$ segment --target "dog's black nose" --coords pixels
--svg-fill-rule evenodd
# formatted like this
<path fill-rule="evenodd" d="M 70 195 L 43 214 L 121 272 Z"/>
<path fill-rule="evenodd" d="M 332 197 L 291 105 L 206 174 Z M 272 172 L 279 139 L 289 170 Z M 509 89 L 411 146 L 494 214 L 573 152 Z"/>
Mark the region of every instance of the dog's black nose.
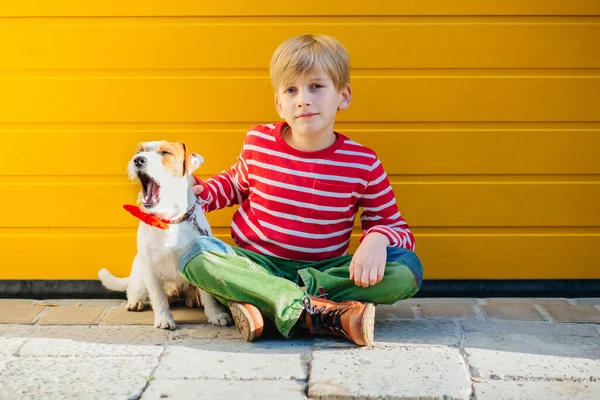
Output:
<path fill-rule="evenodd" d="M 147 160 L 145 157 L 141 156 L 134 158 L 134 164 L 137 168 L 141 168 L 142 167 L 146 164 Z"/>

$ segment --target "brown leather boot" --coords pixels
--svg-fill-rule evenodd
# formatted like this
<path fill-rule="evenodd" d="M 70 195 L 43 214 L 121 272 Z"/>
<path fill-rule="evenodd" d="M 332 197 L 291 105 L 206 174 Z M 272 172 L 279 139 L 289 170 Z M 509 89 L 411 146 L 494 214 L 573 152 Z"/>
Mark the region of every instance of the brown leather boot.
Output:
<path fill-rule="evenodd" d="M 352 341 L 359 346 L 373 346 L 375 306 L 371 303 L 366 303 L 350 300 L 338 303 L 328 300 L 312 296 L 307 296 L 304 301 L 305 309 L 305 322 L 310 332 L 314 334 L 329 334 L 344 337 Z"/>
<path fill-rule="evenodd" d="M 229 306 L 230 310 L 234 319 L 235 324 L 238 330 L 247 341 L 251 342 L 257 339 L 263 334 L 264 322 L 261 312 L 253 304 L 236 302 L 230 301 Z"/>

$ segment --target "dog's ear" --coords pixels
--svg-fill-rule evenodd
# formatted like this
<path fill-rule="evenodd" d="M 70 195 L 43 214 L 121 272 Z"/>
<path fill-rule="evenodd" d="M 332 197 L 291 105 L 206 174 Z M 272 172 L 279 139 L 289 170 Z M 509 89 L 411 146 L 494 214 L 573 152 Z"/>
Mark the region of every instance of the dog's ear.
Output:
<path fill-rule="evenodd" d="M 183 171 L 183 175 L 190 175 L 202 165 L 204 161 L 202 157 L 195 153 L 191 152 L 183 142 L 180 142 L 181 146 L 183 147 L 185 156 L 184 160 Z"/>

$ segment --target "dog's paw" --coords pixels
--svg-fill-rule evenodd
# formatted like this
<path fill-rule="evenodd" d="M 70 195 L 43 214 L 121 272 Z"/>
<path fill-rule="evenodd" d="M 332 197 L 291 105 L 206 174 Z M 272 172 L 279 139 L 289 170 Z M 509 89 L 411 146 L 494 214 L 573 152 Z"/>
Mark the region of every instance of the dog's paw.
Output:
<path fill-rule="evenodd" d="M 128 311 L 143 311 L 146 305 L 144 302 L 140 301 L 132 301 L 128 302 L 126 307 Z"/>
<path fill-rule="evenodd" d="M 193 299 L 187 298 L 185 301 L 185 303 L 186 307 L 191 308 L 196 308 L 200 306 L 199 301 L 198 303 L 194 297 Z"/>
<path fill-rule="evenodd" d="M 216 312 L 214 313 L 207 313 L 207 318 L 209 323 L 216 326 L 227 326 L 233 323 L 233 319 L 232 318 L 228 313 L 224 312 Z"/>
<path fill-rule="evenodd" d="M 154 325 L 156 328 L 173 330 L 176 328 L 176 324 L 171 316 L 156 316 L 155 318 Z"/>
<path fill-rule="evenodd" d="M 186 296 L 185 303 L 186 307 L 192 308 L 196 308 L 201 306 L 202 304 L 201 303 L 200 296 L 199 296 L 196 291 L 192 296 L 191 294 Z"/>

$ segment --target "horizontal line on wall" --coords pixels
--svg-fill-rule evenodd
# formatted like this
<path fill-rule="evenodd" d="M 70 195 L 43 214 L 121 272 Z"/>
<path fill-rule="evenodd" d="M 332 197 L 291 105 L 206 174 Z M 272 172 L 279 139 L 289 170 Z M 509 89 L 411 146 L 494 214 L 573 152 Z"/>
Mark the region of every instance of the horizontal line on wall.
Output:
<path fill-rule="evenodd" d="M 600 236 L 600 227 L 593 226 L 589 227 L 530 227 L 524 226 L 504 227 L 466 227 L 455 226 L 451 227 L 410 227 L 417 238 L 442 236 L 449 237 L 475 236 L 486 237 L 505 237 L 509 236 L 530 237 L 553 236 L 584 236 L 595 237 Z M 86 227 L 0 227 L 0 237 L 33 236 L 79 236 L 102 237 L 112 236 L 119 237 L 131 237 L 136 235 L 137 226 L 131 228 L 113 227 L 92 228 Z M 212 226 L 213 235 L 222 239 L 230 237 L 230 228 L 226 226 Z M 361 236 L 361 227 L 355 227 L 352 236 L 357 237 Z"/>
<path fill-rule="evenodd" d="M 233 79 L 239 80 L 256 79 L 269 80 L 269 71 L 264 69 L 118 69 L 4 69 L 0 66 L 0 79 L 62 79 L 66 80 L 87 79 Z M 600 78 L 600 68 L 592 67 L 586 68 L 459 68 L 426 68 L 420 69 L 410 68 L 404 69 L 398 68 L 352 69 L 351 82 L 355 79 L 436 79 L 446 78 L 463 79 L 475 78 L 484 79 L 508 78 L 547 79 L 582 78 Z"/>
<path fill-rule="evenodd" d="M 306 26 L 327 24 L 335 26 L 360 24 L 379 25 L 401 24 L 406 25 L 459 25 L 463 24 L 474 25 L 503 25 L 542 24 L 547 25 L 600 24 L 600 15 L 471 15 L 319 15 L 315 13 L 292 15 L 294 14 L 255 16 L 242 15 L 212 16 L 165 16 L 155 15 L 137 16 L 133 15 L 111 16 L 14 16 L 3 14 L 0 10 L 0 21 L 4 24 L 14 25 L 59 24 L 69 24 L 78 25 L 83 22 L 87 25 L 105 25 L 114 22 L 120 24 L 130 22 L 130 25 L 241 25 L 280 26 L 291 25 Z"/>
<path fill-rule="evenodd" d="M 342 132 L 390 132 L 403 131 L 426 132 L 461 132 L 472 131 L 491 132 L 504 131 L 527 132 L 557 132 L 570 131 L 593 132 L 600 131 L 600 122 L 577 121 L 541 122 L 511 122 L 499 121 L 475 122 L 471 121 L 425 122 L 342 122 L 336 123 L 336 130 Z M 33 132 L 78 132 L 85 131 L 147 133 L 165 132 L 198 133 L 233 132 L 244 133 L 255 125 L 261 123 L 257 121 L 237 122 L 222 121 L 224 122 L 187 122 L 183 123 L 155 122 L 141 122 L 137 123 L 113 122 L 82 123 L 76 122 L 0 123 L 0 133 Z M 276 122 L 278 121 L 262 121 L 262 123 Z"/>
<path fill-rule="evenodd" d="M 564 185 L 577 184 L 589 184 L 593 185 L 600 184 L 600 175 L 581 174 L 549 175 L 544 174 L 534 175 L 418 175 L 401 175 L 397 174 L 389 176 L 391 183 L 401 185 L 430 184 L 438 184 L 442 185 L 455 184 L 463 185 L 502 184 L 542 185 L 555 184 Z M 78 185 L 133 185 L 124 174 L 122 175 L 10 175 L 0 176 L 0 185 L 53 185 L 57 184 Z M 196 174 L 194 175 L 204 180 L 208 179 L 210 175 Z"/>
<path fill-rule="evenodd" d="M 533 176 L 529 175 L 453 175 L 449 176 L 437 175 L 390 175 L 389 179 L 392 185 L 596 185 L 600 184 L 600 175 L 537 175 Z M 0 176 L 0 185 L 38 185 L 42 186 L 47 185 L 108 186 L 133 186 L 138 184 L 129 182 L 125 175 L 52 175 L 46 176 L 42 175 Z M 204 180 L 209 179 L 209 175 L 194 175 Z"/>

